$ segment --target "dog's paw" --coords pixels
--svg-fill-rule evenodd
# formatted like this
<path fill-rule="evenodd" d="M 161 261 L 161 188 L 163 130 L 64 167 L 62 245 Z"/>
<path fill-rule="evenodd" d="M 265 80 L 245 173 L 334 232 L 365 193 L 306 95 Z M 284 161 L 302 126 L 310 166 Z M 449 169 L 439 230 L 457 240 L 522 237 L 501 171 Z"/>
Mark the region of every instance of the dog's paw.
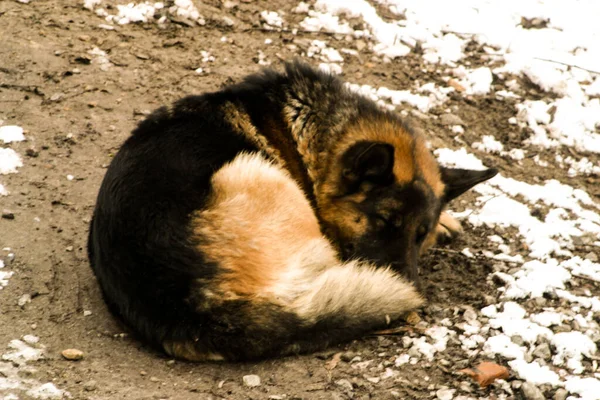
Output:
<path fill-rule="evenodd" d="M 438 243 L 441 243 L 449 241 L 457 237 L 462 231 L 462 227 L 459 221 L 450 215 L 445 211 L 443 211 L 440 216 L 435 232 L 436 232 L 436 238 Z"/>

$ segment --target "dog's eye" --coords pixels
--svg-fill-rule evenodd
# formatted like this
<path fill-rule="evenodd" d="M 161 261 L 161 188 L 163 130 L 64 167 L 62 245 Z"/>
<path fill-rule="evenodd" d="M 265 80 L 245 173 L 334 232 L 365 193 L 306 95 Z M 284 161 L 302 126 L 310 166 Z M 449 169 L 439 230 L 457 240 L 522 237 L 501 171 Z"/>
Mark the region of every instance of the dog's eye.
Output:
<path fill-rule="evenodd" d="M 427 235 L 428 231 L 427 226 L 425 225 L 421 225 L 417 230 L 416 240 L 418 244 L 422 243 Z"/>

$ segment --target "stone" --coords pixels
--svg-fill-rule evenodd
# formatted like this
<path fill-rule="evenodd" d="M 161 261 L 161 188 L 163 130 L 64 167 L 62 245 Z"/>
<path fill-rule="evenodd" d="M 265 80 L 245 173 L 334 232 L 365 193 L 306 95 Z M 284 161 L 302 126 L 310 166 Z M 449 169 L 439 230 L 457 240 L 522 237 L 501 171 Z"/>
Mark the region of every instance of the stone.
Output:
<path fill-rule="evenodd" d="M 598 261 L 598 257 L 596 253 L 594 252 L 590 252 L 585 255 L 585 259 L 586 259 L 595 263 L 596 262 Z"/>
<path fill-rule="evenodd" d="M 9 210 L 3 210 L 2 213 L 1 217 L 4 219 L 10 220 L 14 220 L 15 218 L 15 217 L 14 213 Z"/>
<path fill-rule="evenodd" d="M 454 389 L 442 388 L 438 390 L 437 389 L 436 395 L 437 399 L 442 400 L 452 400 L 454 396 L 454 394 L 456 390 Z"/>
<path fill-rule="evenodd" d="M 86 382 L 83 387 L 84 387 L 84 390 L 89 392 L 94 391 L 97 389 L 97 383 L 95 380 L 91 380 L 87 382 Z"/>
<path fill-rule="evenodd" d="M 519 390 L 522 386 L 523 385 L 523 381 L 517 380 L 513 380 L 510 385 L 513 390 Z"/>
<path fill-rule="evenodd" d="M 522 346 L 524 345 L 524 341 L 522 337 L 519 335 L 515 335 L 511 336 L 511 341 L 516 344 L 520 346 Z"/>
<path fill-rule="evenodd" d="M 454 125 L 459 125 L 464 126 L 466 125 L 463 120 L 459 117 L 453 114 L 443 114 L 439 117 L 440 119 L 440 123 L 445 126 Z"/>
<path fill-rule="evenodd" d="M 17 304 L 22 308 L 27 304 L 31 302 L 31 295 L 27 294 L 23 294 L 18 300 Z"/>
<path fill-rule="evenodd" d="M 340 359 L 345 362 L 349 362 L 353 360 L 357 355 L 357 353 L 351 351 L 347 351 L 343 353 L 342 352 Z"/>
<path fill-rule="evenodd" d="M 543 394 L 539 388 L 533 384 L 529 382 L 523 382 L 521 388 L 523 395 L 524 396 L 526 400 L 545 400 L 545 398 Z"/>
<path fill-rule="evenodd" d="M 559 388 L 555 393 L 553 399 L 554 400 L 566 400 L 568 396 L 568 391 L 562 388 Z"/>
<path fill-rule="evenodd" d="M 259 376 L 257 375 L 246 375 L 244 376 L 243 377 L 243 382 L 246 387 L 257 387 L 261 385 L 261 380 Z"/>
<path fill-rule="evenodd" d="M 363 40 L 360 39 L 356 41 L 355 44 L 357 50 L 360 51 L 364 50 L 367 46 L 367 43 Z"/>
<path fill-rule="evenodd" d="M 534 357 L 540 358 L 545 360 L 549 360 L 551 357 L 551 351 L 550 347 L 548 343 L 542 343 L 535 348 L 532 353 Z"/>
<path fill-rule="evenodd" d="M 82 359 L 83 359 L 84 355 L 83 351 L 76 349 L 72 348 L 70 349 L 66 349 L 61 352 L 62 356 L 66 359 L 72 361 L 78 361 Z"/>
<path fill-rule="evenodd" d="M 335 382 L 335 384 L 341 388 L 346 391 L 353 391 L 353 386 L 351 382 L 349 380 L 345 379 L 341 379 Z"/>

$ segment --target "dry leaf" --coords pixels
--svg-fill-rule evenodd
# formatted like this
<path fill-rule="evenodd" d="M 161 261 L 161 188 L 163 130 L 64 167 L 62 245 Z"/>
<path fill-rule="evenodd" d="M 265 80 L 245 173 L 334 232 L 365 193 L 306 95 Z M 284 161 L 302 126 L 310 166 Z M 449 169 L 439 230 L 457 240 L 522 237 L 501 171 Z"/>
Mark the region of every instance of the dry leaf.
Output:
<path fill-rule="evenodd" d="M 459 82 L 454 79 L 450 79 L 448 82 L 449 85 L 459 92 L 463 92 L 466 90 L 464 86 L 462 86 Z"/>
<path fill-rule="evenodd" d="M 421 321 L 421 319 L 417 313 L 413 311 L 409 313 L 405 318 L 406 323 L 413 326 L 417 324 Z"/>
<path fill-rule="evenodd" d="M 469 376 L 473 379 L 480 384 L 481 387 L 486 387 L 490 385 L 494 380 L 499 379 L 505 379 L 509 377 L 509 373 L 507 368 L 492 362 L 482 362 L 476 367 L 472 369 L 463 369 L 458 372 L 463 373 Z"/>
<path fill-rule="evenodd" d="M 387 335 L 394 335 L 408 332 L 412 332 L 414 330 L 413 327 L 407 326 L 401 326 L 393 328 L 387 329 L 386 329 L 373 332 L 372 335 L 378 336 Z"/>
<path fill-rule="evenodd" d="M 342 353 L 340 352 L 335 354 L 334 354 L 331 360 L 326 363 L 325 368 L 329 371 L 333 370 L 337 366 L 340 361 Z"/>

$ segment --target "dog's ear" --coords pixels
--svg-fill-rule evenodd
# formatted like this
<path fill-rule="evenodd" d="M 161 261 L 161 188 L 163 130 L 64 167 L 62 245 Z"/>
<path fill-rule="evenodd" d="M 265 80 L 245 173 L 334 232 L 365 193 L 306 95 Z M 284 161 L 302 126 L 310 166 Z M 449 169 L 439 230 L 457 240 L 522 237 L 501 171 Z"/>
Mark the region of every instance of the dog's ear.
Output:
<path fill-rule="evenodd" d="M 440 170 L 443 181 L 445 185 L 444 200 L 448 202 L 462 194 L 474 186 L 495 176 L 498 172 L 498 170 L 493 168 L 484 170 L 473 170 L 449 168 L 441 167 Z"/>
<path fill-rule="evenodd" d="M 361 182 L 367 181 L 377 184 L 383 184 L 390 183 L 393 179 L 394 151 L 394 147 L 387 143 L 368 141 L 359 141 L 350 147 L 342 156 L 342 181 L 349 187 L 357 187 Z"/>

